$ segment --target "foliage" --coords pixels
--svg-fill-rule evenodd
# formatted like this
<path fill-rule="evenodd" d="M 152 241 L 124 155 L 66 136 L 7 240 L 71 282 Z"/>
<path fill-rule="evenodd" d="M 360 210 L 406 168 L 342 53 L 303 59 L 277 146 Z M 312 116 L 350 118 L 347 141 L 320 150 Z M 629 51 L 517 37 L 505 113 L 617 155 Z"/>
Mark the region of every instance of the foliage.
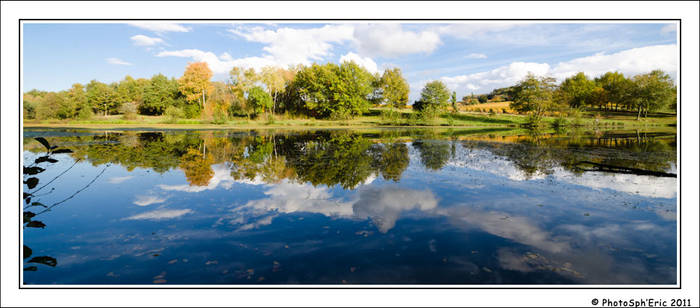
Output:
<path fill-rule="evenodd" d="M 451 95 L 446 85 L 441 81 L 436 80 L 426 84 L 421 92 L 421 101 L 431 104 L 443 107 L 447 104 L 447 102 Z"/>
<path fill-rule="evenodd" d="M 90 105 L 94 110 L 106 115 L 110 113 L 110 111 L 115 111 L 120 104 L 117 94 L 112 86 L 103 83 L 96 80 L 92 80 L 86 87 L 87 93 L 87 97 Z"/>
<path fill-rule="evenodd" d="M 368 96 L 372 93 L 372 84 L 373 76 L 363 68 L 353 62 L 345 62 L 340 65 L 330 63 L 323 65 L 314 64 L 309 67 L 302 68 L 297 74 L 292 87 L 298 92 L 298 103 L 304 104 L 296 109 L 303 110 L 313 116 L 326 118 L 330 117 L 339 118 L 349 118 L 359 115 L 368 110 L 369 106 Z"/>
<path fill-rule="evenodd" d="M 188 64 L 182 77 L 178 81 L 180 91 L 185 97 L 188 103 L 200 104 L 204 106 L 206 102 L 206 98 L 207 92 L 211 92 L 211 85 L 210 80 L 213 74 L 206 62 L 194 62 L 189 64 Z"/>
<path fill-rule="evenodd" d="M 166 121 L 170 123 L 174 123 L 178 120 L 176 119 L 182 118 L 185 116 L 185 112 L 181 109 L 177 107 L 171 105 L 166 108 L 163 114 L 166 117 Z"/>
<path fill-rule="evenodd" d="M 409 85 L 406 79 L 402 75 L 400 68 L 394 68 L 392 69 L 386 69 L 380 79 L 380 84 L 383 100 L 388 106 L 395 108 L 401 108 L 406 106 L 408 102 L 409 90 Z"/>
<path fill-rule="evenodd" d="M 175 105 L 179 95 L 178 84 L 177 80 L 173 79 L 169 79 L 165 76 L 161 74 L 157 74 L 152 77 L 145 87 L 142 96 L 142 103 L 139 107 L 142 114 L 155 115 L 162 114 L 167 107 Z"/>
<path fill-rule="evenodd" d="M 568 104 L 570 107 L 575 108 L 581 107 L 591 103 L 593 91 L 596 87 L 595 83 L 582 73 L 581 71 L 575 75 L 564 80 L 558 89 L 560 90 L 562 95 L 562 103 Z"/>
<path fill-rule="evenodd" d="M 248 100 L 252 108 L 254 114 L 264 113 L 266 109 L 271 110 L 273 103 L 272 98 L 269 93 L 268 93 L 262 88 L 258 86 L 254 86 L 249 90 L 248 95 Z"/>
<path fill-rule="evenodd" d="M 554 78 L 550 77 L 537 77 L 530 73 L 521 81 L 515 86 L 511 88 L 513 100 L 510 105 L 511 108 L 519 112 L 530 113 L 530 118 L 528 122 L 535 125 L 539 122 L 546 112 L 554 110 L 559 107 L 553 99 L 554 89 L 555 89 Z"/>
<path fill-rule="evenodd" d="M 646 114 L 649 111 L 654 111 L 665 107 L 673 103 L 677 95 L 676 92 L 676 88 L 670 76 L 662 71 L 660 70 L 655 70 L 647 74 L 638 75 L 634 77 L 634 102 L 638 109 L 638 118 L 642 111 Z"/>

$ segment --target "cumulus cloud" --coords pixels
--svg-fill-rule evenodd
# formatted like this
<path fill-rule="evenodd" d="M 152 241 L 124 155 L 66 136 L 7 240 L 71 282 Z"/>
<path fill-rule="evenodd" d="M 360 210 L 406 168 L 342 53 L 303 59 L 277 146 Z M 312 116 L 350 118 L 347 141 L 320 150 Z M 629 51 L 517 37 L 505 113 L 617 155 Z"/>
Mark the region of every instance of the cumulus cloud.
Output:
<path fill-rule="evenodd" d="M 526 245 L 550 252 L 557 253 L 565 252 L 571 249 L 566 239 L 559 239 L 555 237 L 549 232 L 542 229 L 535 222 L 524 216 L 519 216 L 513 217 L 508 213 L 497 211 L 483 211 L 470 208 L 464 205 L 441 210 L 440 213 L 448 217 L 455 225 L 470 228 L 477 228 L 485 232 Z"/>
<path fill-rule="evenodd" d="M 118 58 L 111 57 L 113 58 L 106 58 L 107 63 L 115 65 L 120 65 L 129 66 L 133 64 L 128 62 L 127 62 Z"/>
<path fill-rule="evenodd" d="M 169 32 L 189 32 L 191 29 L 175 23 L 150 22 L 146 23 L 142 22 L 140 23 L 129 23 L 129 25 L 143 29 L 144 29 L 158 33 Z"/>
<path fill-rule="evenodd" d="M 340 63 L 347 62 L 353 62 L 363 67 L 373 74 L 379 72 L 378 67 L 376 63 L 369 57 L 361 57 L 360 55 L 350 52 L 349 53 L 340 57 L 339 61 Z"/>
<path fill-rule="evenodd" d="M 273 218 L 282 213 L 294 213 L 298 212 L 322 214 L 329 217 L 337 217 L 361 219 L 371 219 L 381 233 L 385 233 L 394 227 L 402 212 L 416 209 L 423 211 L 427 211 L 435 209 L 438 203 L 436 198 L 429 190 L 419 191 L 390 186 L 382 187 L 369 187 L 357 189 L 357 194 L 346 201 L 334 198 L 327 187 L 316 187 L 308 183 L 297 183 L 284 181 L 265 192 L 268 198 L 248 201 L 250 202 L 233 210 L 234 215 L 228 219 L 232 224 L 243 224 L 238 230 L 245 230 L 271 224 Z"/>
<path fill-rule="evenodd" d="M 314 61 L 321 61 L 330 55 L 333 47 L 332 43 L 342 43 L 353 39 L 353 27 L 346 25 L 326 25 L 320 28 L 298 29 L 286 27 L 274 29 L 268 29 L 261 27 L 239 27 L 228 31 L 249 41 L 267 44 L 263 49 L 268 54 L 269 58 L 280 64 L 285 66 L 289 65 L 302 64 L 307 65 Z"/>
<path fill-rule="evenodd" d="M 590 77 L 595 77 L 610 71 L 618 71 L 626 75 L 631 75 L 648 72 L 658 68 L 670 73 L 674 80 L 677 69 L 677 60 L 678 50 L 675 44 L 668 45 L 659 45 L 630 49 L 610 54 L 600 53 L 590 56 L 578 58 L 558 63 L 552 66 L 546 63 L 522 62 L 516 62 L 488 71 L 449 77 L 440 78 L 451 89 L 472 91 L 478 93 L 485 93 L 497 88 L 513 85 L 526 76 L 529 71 L 538 76 L 548 75 L 556 78 L 560 81 L 582 71 Z"/>
<path fill-rule="evenodd" d="M 157 220 L 172 219 L 180 217 L 187 214 L 193 213 L 192 209 L 182 209 L 178 210 L 172 209 L 161 209 L 142 213 L 125 218 L 123 220 Z"/>
<path fill-rule="evenodd" d="M 151 46 L 164 43 L 164 41 L 160 38 L 149 37 L 144 35 L 136 35 L 129 38 L 133 41 L 134 45 L 141 46 Z"/>
<path fill-rule="evenodd" d="M 466 75 L 450 77 L 442 77 L 441 80 L 451 89 L 455 90 L 460 89 L 465 89 L 479 93 L 486 89 L 493 89 L 513 85 L 522 79 L 530 72 L 537 75 L 543 75 L 548 74 L 550 70 L 550 66 L 545 63 L 519 62 L 514 62 L 508 65 L 499 67 L 493 70 Z"/>
<path fill-rule="evenodd" d="M 630 49 L 611 54 L 598 53 L 592 56 L 578 58 L 568 61 L 558 63 L 552 70 L 551 74 L 559 79 L 563 79 L 581 71 L 592 77 L 601 75 L 609 71 L 619 71 L 627 75 L 631 75 L 648 72 L 656 69 L 660 69 L 672 73 L 674 80 L 677 69 L 678 47 L 674 44 L 667 45 L 657 45 Z"/>
<path fill-rule="evenodd" d="M 206 62 L 214 74 L 226 74 L 234 67 L 252 68 L 258 70 L 265 66 L 279 66 L 280 64 L 271 57 L 249 57 L 236 59 L 232 59 L 229 54 L 225 53 L 220 56 L 218 56 L 212 52 L 208 52 L 196 49 L 183 49 L 185 50 L 169 51 L 164 51 L 160 52 L 155 56 L 160 57 L 166 57 L 170 56 L 177 57 L 190 58 L 199 62 Z"/>
<path fill-rule="evenodd" d="M 354 35 L 354 42 L 361 54 L 373 56 L 390 57 L 395 57 L 408 54 L 421 53 L 428 54 L 432 52 L 442 43 L 439 34 L 433 31 L 427 30 L 418 32 L 414 31 L 404 30 L 401 24 L 388 23 L 386 24 L 356 25 Z"/>
<path fill-rule="evenodd" d="M 409 190 L 390 186 L 378 188 L 374 187 L 366 189 L 360 191 L 358 201 L 354 203 L 352 207 L 354 215 L 361 218 L 370 218 L 377 227 L 380 232 L 384 233 L 393 228 L 401 213 L 405 211 L 416 209 L 423 211 L 434 210 L 437 206 L 437 200 L 430 190 Z"/>
<path fill-rule="evenodd" d="M 147 206 L 153 204 L 162 203 L 166 201 L 166 200 L 167 199 L 156 196 L 145 196 L 141 195 L 143 196 L 137 196 L 135 201 L 133 203 L 139 206 Z"/>

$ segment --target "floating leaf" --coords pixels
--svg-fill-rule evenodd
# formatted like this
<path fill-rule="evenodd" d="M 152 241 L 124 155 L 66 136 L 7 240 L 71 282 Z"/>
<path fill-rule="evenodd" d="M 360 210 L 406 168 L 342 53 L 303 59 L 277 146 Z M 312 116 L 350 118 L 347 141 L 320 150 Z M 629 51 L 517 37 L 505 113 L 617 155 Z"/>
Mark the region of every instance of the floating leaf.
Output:
<path fill-rule="evenodd" d="M 29 258 L 32 254 L 32 252 L 31 248 L 30 248 L 25 245 L 23 245 L 23 259 Z"/>
<path fill-rule="evenodd" d="M 39 221 L 29 221 L 31 222 L 27 223 L 26 227 L 37 228 L 45 228 L 46 225 L 43 222 Z"/>
<path fill-rule="evenodd" d="M 37 158 L 35 161 L 35 163 L 47 162 L 54 163 L 59 161 L 48 156 L 44 156 Z"/>
<path fill-rule="evenodd" d="M 45 256 L 38 256 L 40 257 L 35 257 L 29 260 L 28 262 L 31 263 L 36 263 L 43 264 L 49 266 L 54 267 L 58 264 L 57 263 L 56 259 L 51 257 Z"/>
<path fill-rule="evenodd" d="M 28 185 L 28 189 L 33 189 L 38 184 L 39 180 L 39 179 L 35 177 L 32 177 L 23 182 Z"/>
<path fill-rule="evenodd" d="M 69 149 L 59 149 L 52 152 L 54 154 L 69 153 L 73 153 L 73 151 Z"/>
<path fill-rule="evenodd" d="M 23 173 L 25 174 L 32 175 L 40 173 L 46 170 L 40 167 L 23 167 Z"/>
<path fill-rule="evenodd" d="M 50 151 L 51 147 L 49 143 L 45 138 L 41 137 L 40 137 L 33 138 L 41 143 L 48 151 L 49 149 Z"/>
<path fill-rule="evenodd" d="M 24 268 L 24 271 L 37 271 L 37 267 L 35 266 L 31 266 Z"/>
<path fill-rule="evenodd" d="M 35 216 L 35 213 L 27 211 L 26 210 L 23 214 L 23 219 L 24 223 L 27 223 L 31 221 L 31 218 Z"/>

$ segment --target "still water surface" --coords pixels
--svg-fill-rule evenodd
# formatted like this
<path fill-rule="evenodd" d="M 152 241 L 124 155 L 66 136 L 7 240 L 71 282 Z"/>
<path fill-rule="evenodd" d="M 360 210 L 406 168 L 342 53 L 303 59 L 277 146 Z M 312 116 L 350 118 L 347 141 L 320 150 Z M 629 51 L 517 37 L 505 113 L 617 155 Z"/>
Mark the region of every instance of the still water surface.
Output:
<path fill-rule="evenodd" d="M 469 130 L 267 131 L 129 131 L 24 129 L 24 154 L 25 166 L 44 154 L 44 147 L 32 138 L 42 136 L 52 145 L 70 149 L 74 153 L 53 155 L 57 163 L 41 163 L 47 170 L 39 175 L 39 186 L 64 173 L 32 199 L 49 206 L 78 192 L 74 197 L 31 219 L 45 224 L 45 228 L 23 228 L 23 240 L 34 256 L 47 256 L 56 260 L 55 266 L 25 261 L 24 267 L 36 266 L 35 270 L 23 271 L 24 284 L 559 284 L 676 284 L 677 221 L 676 134 L 672 132 L 628 131 L 555 133 Z M 25 211 L 40 212 L 40 207 L 28 207 Z"/>

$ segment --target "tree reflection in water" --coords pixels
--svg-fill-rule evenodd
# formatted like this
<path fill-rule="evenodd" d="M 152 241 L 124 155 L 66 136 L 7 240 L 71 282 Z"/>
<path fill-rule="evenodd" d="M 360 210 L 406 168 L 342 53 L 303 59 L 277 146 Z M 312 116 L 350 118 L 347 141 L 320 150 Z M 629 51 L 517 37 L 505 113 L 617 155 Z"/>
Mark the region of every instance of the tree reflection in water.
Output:
<path fill-rule="evenodd" d="M 583 132 L 574 130 L 553 132 L 529 131 L 519 134 L 485 134 L 481 131 L 414 131 L 388 130 L 370 133 L 343 131 L 290 132 L 280 133 L 265 131 L 255 132 L 215 132 L 211 131 L 179 133 L 167 132 L 110 132 L 83 136 L 61 137 L 61 144 L 71 145 L 74 150 L 73 158 L 85 160 L 96 166 L 108 163 L 120 164 L 128 170 L 136 168 L 148 168 L 160 173 L 175 169 L 182 170 L 191 186 L 206 186 L 214 175 L 212 165 L 225 163 L 234 179 L 278 183 L 284 179 L 317 185 L 339 186 L 350 189 L 378 175 L 387 180 L 398 182 L 409 165 L 409 145 L 418 152 L 421 165 L 430 170 L 441 170 L 454 156 L 456 143 L 467 149 L 482 149 L 507 160 L 528 176 L 539 174 L 551 174 L 555 168 L 560 167 L 577 175 L 587 171 L 625 172 L 646 171 L 650 175 L 668 175 L 670 168 L 676 161 L 675 133 L 623 132 Z M 40 151 L 37 147 L 28 146 L 29 151 Z"/>

